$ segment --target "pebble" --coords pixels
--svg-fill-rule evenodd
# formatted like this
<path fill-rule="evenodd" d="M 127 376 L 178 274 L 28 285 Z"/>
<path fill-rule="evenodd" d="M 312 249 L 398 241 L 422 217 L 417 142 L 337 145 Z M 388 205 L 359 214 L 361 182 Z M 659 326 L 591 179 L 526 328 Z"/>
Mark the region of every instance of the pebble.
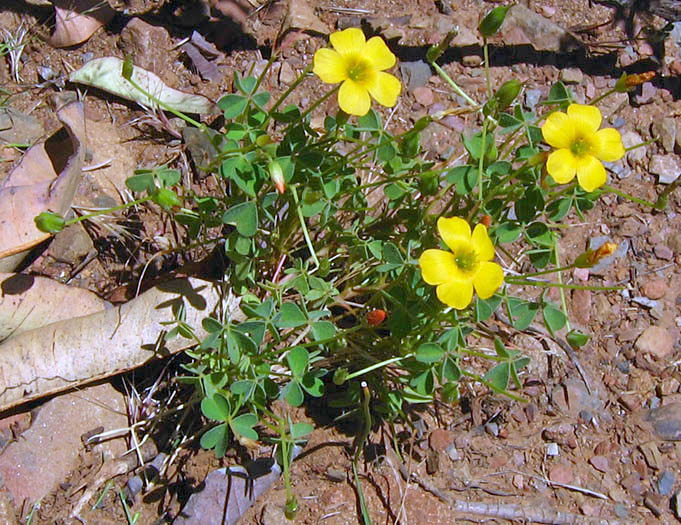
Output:
<path fill-rule="evenodd" d="M 616 503 L 614 506 L 614 511 L 616 516 L 621 519 L 625 519 L 628 518 L 628 511 L 627 506 L 622 503 Z"/>
<path fill-rule="evenodd" d="M 541 15 L 542 13 L 545 17 L 550 18 L 555 15 L 556 11 L 555 7 L 549 6 L 542 6 L 540 7 Z"/>
<path fill-rule="evenodd" d="M 633 168 L 633 164 L 643 161 L 646 158 L 648 146 L 642 146 L 631 150 L 627 151 L 626 156 L 628 162 Z M 625 148 L 630 148 L 642 143 L 643 141 L 642 137 L 634 131 L 625 131 L 621 136 L 623 144 Z"/>
<path fill-rule="evenodd" d="M 490 422 L 490 423 L 485 424 L 485 429 L 487 433 L 495 437 L 499 436 L 499 428 L 498 424 L 494 422 Z"/>
<path fill-rule="evenodd" d="M 637 296 L 638 297 L 633 297 L 632 296 L 631 301 L 639 305 L 649 308 L 656 308 L 659 304 L 658 302 L 645 297 Z"/>
<path fill-rule="evenodd" d="M 662 327 L 653 325 L 645 329 L 635 342 L 635 347 L 639 352 L 648 353 L 660 359 L 662 359 L 669 355 L 673 350 L 673 339 L 669 331 Z"/>
<path fill-rule="evenodd" d="M 675 517 L 679 519 L 681 519 L 681 491 L 677 491 L 679 492 L 676 492 L 672 499 L 672 505 Z"/>
<path fill-rule="evenodd" d="M 452 461 L 458 461 L 462 459 L 463 459 L 463 454 L 458 450 L 454 444 L 450 444 L 446 449 L 446 452 L 449 457 Z"/>
<path fill-rule="evenodd" d="M 529 89 L 525 91 L 525 102 L 526 106 L 530 109 L 534 109 L 539 102 L 543 92 L 539 89 Z"/>
<path fill-rule="evenodd" d="M 674 256 L 674 252 L 667 246 L 662 244 L 659 244 L 654 247 L 654 252 L 657 258 L 664 260 L 672 260 Z"/>
<path fill-rule="evenodd" d="M 431 76 L 431 68 L 424 60 L 418 60 L 420 61 L 408 62 L 401 62 L 400 67 L 400 71 L 405 82 L 408 90 L 412 91 L 416 88 L 427 84 Z"/>
<path fill-rule="evenodd" d="M 548 443 L 546 446 L 546 455 L 552 457 L 558 456 L 559 454 L 559 448 L 557 444 L 555 443 Z"/>
<path fill-rule="evenodd" d="M 656 279 L 652 279 L 644 283 L 641 290 L 644 295 L 650 299 L 658 299 L 662 298 L 665 294 L 667 289 L 667 284 L 665 280 L 660 278 Z"/>
<path fill-rule="evenodd" d="M 582 82 L 583 78 L 583 72 L 578 68 L 565 68 L 560 71 L 559 77 L 564 83 L 569 84 L 578 84 Z"/>
<path fill-rule="evenodd" d="M 429 445 L 431 449 L 437 452 L 441 452 L 446 451 L 447 447 L 451 445 L 453 441 L 453 437 L 452 433 L 444 429 L 436 428 L 430 433 L 429 440 Z"/>
<path fill-rule="evenodd" d="M 650 82 L 645 82 L 641 87 L 641 94 L 636 96 L 635 99 L 636 103 L 640 105 L 644 105 L 649 103 L 653 101 L 656 96 L 657 92 L 657 88 Z"/>
<path fill-rule="evenodd" d="M 676 119 L 669 117 L 664 117 L 664 118 L 654 121 L 652 128 L 653 134 L 659 138 L 659 142 L 663 147 L 666 153 L 673 153 L 676 141 L 677 135 Z"/>
<path fill-rule="evenodd" d="M 563 464 L 558 464 L 553 466 L 549 472 L 549 480 L 555 483 L 569 484 L 574 480 L 574 475 L 572 469 L 569 465 Z"/>
<path fill-rule="evenodd" d="M 429 88 L 425 86 L 419 86 L 413 89 L 413 93 L 415 98 L 418 103 L 426 107 L 432 105 L 434 101 L 434 95 L 433 91 Z"/>
<path fill-rule="evenodd" d="M 280 84 L 284 86 L 288 86 L 292 84 L 296 79 L 297 75 L 289 61 L 282 61 L 279 76 L 279 80 Z"/>
<path fill-rule="evenodd" d="M 675 476 L 673 472 L 669 471 L 665 471 L 661 473 L 661 474 L 657 482 L 657 487 L 659 494 L 666 496 L 670 494 L 672 490 L 673 486 L 675 482 Z"/>
<path fill-rule="evenodd" d="M 681 403 L 676 402 L 664 405 L 657 408 L 651 409 L 644 415 L 644 420 L 652 426 L 652 430 L 659 439 L 670 441 L 681 441 Z"/>
<path fill-rule="evenodd" d="M 590 457 L 589 463 L 597 470 L 601 472 L 607 472 L 609 469 L 609 462 L 608 458 L 604 456 L 599 456 L 598 455 Z"/>
<path fill-rule="evenodd" d="M 469 67 L 477 67 L 481 65 L 483 61 L 483 58 L 477 55 L 467 55 L 462 58 L 462 62 L 464 66 Z"/>

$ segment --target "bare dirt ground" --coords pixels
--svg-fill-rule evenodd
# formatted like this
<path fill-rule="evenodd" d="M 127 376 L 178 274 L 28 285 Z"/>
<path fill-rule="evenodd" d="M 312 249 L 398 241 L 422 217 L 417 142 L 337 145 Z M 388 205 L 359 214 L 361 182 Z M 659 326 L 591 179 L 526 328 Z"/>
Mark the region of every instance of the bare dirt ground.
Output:
<path fill-rule="evenodd" d="M 533 401 L 522 405 L 491 394 L 476 385 L 466 384 L 462 404 L 411 412 L 413 424 L 396 430 L 404 462 L 388 452 L 393 444 L 386 430 L 376 428 L 370 438 L 376 452 L 363 463 L 364 487 L 374 523 L 442 524 L 455 522 L 530 523 L 543 511 L 548 523 L 675 523 L 674 499 L 681 483 L 681 408 L 680 340 L 681 312 L 681 196 L 673 195 L 665 212 L 657 212 L 609 194 L 583 220 L 571 216 L 562 232 L 561 253 L 576 254 L 588 247 L 590 238 L 606 237 L 621 245 L 615 263 L 600 271 L 570 275 L 574 282 L 625 287 L 622 292 L 575 291 L 569 298 L 572 324 L 594 337 L 577 355 L 584 377 L 563 349 L 534 331 L 520 333 L 497 321 L 489 327 L 532 358 L 522 392 Z M 49 133 L 59 126 L 47 101 L 53 93 L 76 86 L 46 81 L 47 67 L 56 79 L 93 57 L 133 55 L 136 63 L 155 72 L 170 86 L 216 99 L 232 90 L 232 74 L 262 67 L 286 17 L 286 2 L 274 1 L 252 14 L 229 1 L 215 2 L 204 14 L 198 1 L 120 0 L 115 18 L 83 44 L 59 50 L 45 42 L 54 22 L 52 7 L 18 0 L 5 0 L 0 8 L 0 26 L 13 34 L 22 26 L 31 32 L 21 60 L 20 81 L 12 77 L 8 60 L 0 61 L 0 86 L 12 95 L 9 105 L 37 118 Z M 523 82 L 527 107 L 561 78 L 582 102 L 612 86 L 622 72 L 656 71 L 657 76 L 630 95 L 614 95 L 600 104 L 606 120 L 624 134 L 626 146 L 658 137 L 659 141 L 629 153 L 625 160 L 611 167 L 612 185 L 641 199 L 654 200 L 661 190 L 660 173 L 681 172 L 681 108 L 679 32 L 658 43 L 628 40 L 625 24 L 613 24 L 614 9 L 584 0 L 531 1 L 529 8 L 570 32 L 585 45 L 569 53 L 537 48 L 535 42 L 513 43 L 513 28 L 495 43 L 491 57 L 493 81 L 497 84 L 514 77 Z M 459 44 L 443 58 L 443 67 L 471 96 L 482 99 L 485 90 L 480 47 L 474 35 L 480 15 L 497 2 L 312 0 L 308 3 L 329 30 L 359 25 L 386 38 L 401 62 L 398 72 L 406 86 L 390 125 L 404 129 L 421 117 L 459 104 L 456 97 L 433 71 L 420 79 L 414 64 L 425 59 L 425 51 L 455 25 L 460 29 Z M 124 181 L 136 168 L 167 164 L 180 168 L 192 184 L 200 184 L 177 132 L 135 106 L 95 89 L 82 93 L 94 152 L 92 166 L 110 159 L 110 166 L 89 172 L 76 200 L 82 206 L 115 204 Z M 98 230 L 63 233 L 23 271 L 69 281 L 115 302 L 125 299 L 125 286 L 135 283 L 145 262 L 174 238 L 172 228 L 150 212 L 127 217 L 135 235 L 128 241 Z M 318 425 L 304 454 L 293 466 L 293 485 L 301 506 L 297 522 L 336 525 L 360 522 L 348 451 L 353 436 L 334 426 L 322 409 L 299 414 Z M 220 462 L 196 443 L 184 447 L 153 491 L 139 495 L 130 509 L 140 514 L 137 524 L 169 523 L 212 468 L 242 462 L 245 451 L 237 449 Z M 80 464 L 36 507 L 32 523 L 78 523 L 68 517 L 84 483 L 90 483 L 102 459 L 82 449 Z M 289 31 L 281 54 L 263 87 L 281 93 L 327 41 L 323 34 Z M 464 153 L 459 132 L 476 125 L 475 115 L 448 118 L 428 129 L 422 144 L 428 156 L 455 159 Z M 179 45 L 195 29 L 218 48 L 216 80 L 204 80 Z M 284 489 L 280 481 L 244 515 L 243 523 L 283 524 Z M 117 492 L 109 489 L 97 509 L 81 514 L 87 523 L 127 523 Z M 310 77 L 294 95 L 303 105 L 320 92 L 320 82 Z M 163 367 L 156 366 L 135 372 L 140 392 L 156 380 Z M 150 273 L 161 274 L 187 261 L 180 257 L 157 264 Z M 2 148 L 3 171 L 19 159 L 18 150 Z M 661 28 L 666 21 L 636 14 L 635 23 Z M 14 501 L 25 520 L 33 502 Z M 114 488 L 124 487 L 129 476 L 112 476 Z M 334 99 L 318 112 L 335 110 Z M 660 406 L 671 407 L 666 411 L 648 412 Z"/>

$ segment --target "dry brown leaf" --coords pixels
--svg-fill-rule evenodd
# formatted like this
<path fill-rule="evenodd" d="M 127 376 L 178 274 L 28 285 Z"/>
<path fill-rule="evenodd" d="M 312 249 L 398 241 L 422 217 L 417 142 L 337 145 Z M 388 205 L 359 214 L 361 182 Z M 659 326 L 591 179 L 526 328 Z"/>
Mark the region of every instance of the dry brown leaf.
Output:
<path fill-rule="evenodd" d="M 290 29 L 294 29 L 307 30 L 323 34 L 329 34 L 328 26 L 317 17 L 312 7 L 308 4 L 306 0 L 288 0 L 288 10 L 282 34 Z"/>
<path fill-rule="evenodd" d="M 70 137 L 67 145 L 56 143 L 57 133 L 53 138 L 32 147 L 27 151 L 21 161 L 0 184 L 0 272 L 12 272 L 23 258 L 25 252 L 48 238 L 50 234 L 39 231 L 35 225 L 34 218 L 41 213 L 49 210 L 63 215 L 68 211 L 78 185 L 81 179 L 84 153 L 85 123 L 83 108 L 81 102 L 70 102 L 57 111 L 57 116 L 64 125 Z M 54 167 L 63 163 L 63 168 L 58 176 Z M 71 155 L 65 160 L 60 157 L 66 153 Z"/>
<path fill-rule="evenodd" d="M 113 17 L 115 13 L 105 0 L 54 0 L 55 14 L 55 30 L 48 41 L 52 46 L 57 48 L 73 46 L 88 40 L 96 30 L 109 22 Z"/>
<path fill-rule="evenodd" d="M 11 337 L 0 345 L 0 412 L 29 401 L 135 368 L 154 358 L 166 356 L 184 349 L 194 342 L 179 338 L 164 343 L 163 334 L 171 328 L 179 308 L 183 306 L 186 323 L 195 328 L 198 338 L 206 335 L 201 326 L 202 319 L 209 315 L 236 320 L 245 319 L 239 308 L 239 299 L 222 290 L 218 284 L 192 278 L 174 280 L 160 284 L 125 304 L 89 315 L 61 321 Z"/>
<path fill-rule="evenodd" d="M 88 290 L 65 285 L 47 278 L 20 274 L 10 274 L 0 273 L 0 341 L 12 336 L 58 321 L 74 317 L 74 308 L 64 308 L 64 305 L 76 305 L 78 316 L 86 315 L 103 310 L 110 304 Z"/>

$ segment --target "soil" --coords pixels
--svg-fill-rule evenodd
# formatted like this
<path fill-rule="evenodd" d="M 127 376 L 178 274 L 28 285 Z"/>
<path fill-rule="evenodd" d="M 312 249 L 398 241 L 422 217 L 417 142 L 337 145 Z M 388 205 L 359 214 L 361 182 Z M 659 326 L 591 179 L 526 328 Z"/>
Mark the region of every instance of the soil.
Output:
<path fill-rule="evenodd" d="M 614 263 L 599 271 L 569 275 L 573 281 L 624 287 L 624 292 L 574 291 L 568 298 L 573 326 L 593 335 L 589 344 L 572 357 L 541 333 L 514 331 L 499 321 L 491 326 L 533 359 L 522 390 L 532 401 L 523 405 L 489 393 L 479 385 L 466 383 L 461 404 L 411 412 L 413 426 L 396 429 L 402 458 L 387 452 L 394 448 L 386 429 L 375 428 L 370 437 L 373 451 L 362 464 L 363 485 L 373 523 L 445 524 L 455 522 L 530 523 L 543 511 L 547 523 L 676 523 L 671 497 L 681 489 L 681 446 L 654 433 L 639 417 L 648 409 L 681 401 L 679 326 L 681 322 L 681 197 L 673 194 L 666 210 L 658 213 L 610 193 L 582 219 L 569 216 L 560 243 L 562 254 L 575 254 L 587 249 L 590 239 L 605 237 L 621 245 Z M 0 86 L 11 95 L 10 106 L 36 117 L 49 133 L 59 125 L 47 101 L 56 92 L 77 87 L 57 80 L 92 57 L 134 55 L 136 63 L 157 73 L 170 87 L 216 99 L 232 90 L 232 75 L 262 68 L 275 41 L 283 51 L 264 81 L 264 88 L 278 94 L 310 62 L 315 50 L 327 44 L 325 35 L 291 29 L 280 39 L 286 12 L 284 1 L 267 2 L 258 9 L 226 0 L 211 2 L 210 17 L 203 16 L 198 1 L 134 0 L 111 2 L 118 11 L 113 20 L 82 44 L 59 50 L 45 42 L 54 22 L 52 7 L 36 1 L 5 0 L 0 11 L 0 27 L 14 34 L 20 26 L 30 29 L 17 81 L 7 60 L 0 61 Z M 663 189 L 651 167 L 657 156 L 678 161 L 681 105 L 679 49 L 672 37 L 658 43 L 629 39 L 632 24 L 613 22 L 614 9 L 586 0 L 530 1 L 530 8 L 585 42 L 583 50 L 566 54 L 495 41 L 490 59 L 494 85 L 515 77 L 524 83 L 525 96 L 536 90 L 544 96 L 554 81 L 563 78 L 581 102 L 613 86 L 622 71 L 656 71 L 657 77 L 631 94 L 609 97 L 600 106 L 608 123 L 634 135 L 633 143 L 663 138 L 632 153 L 610 173 L 619 190 L 652 202 Z M 88 207 L 116 204 L 133 169 L 167 164 L 180 169 L 193 185 L 208 184 L 197 177 L 172 120 L 168 122 L 104 92 L 79 87 L 93 139 L 91 166 L 110 160 L 108 167 L 87 172 L 75 204 Z M 127 234 L 101 227 L 52 244 L 22 271 L 49 276 L 91 290 L 115 302 L 126 299 L 126 286 L 136 282 L 147 260 L 175 241 L 173 228 L 150 211 L 127 216 Z M 319 20 L 330 29 L 359 25 L 384 35 L 402 64 L 424 60 L 426 50 L 454 26 L 473 34 L 481 14 L 498 3 L 478 1 L 384 0 L 380 2 L 307 0 Z M 360 522 L 349 452 L 353 429 L 340 429 L 311 409 L 298 417 L 318 425 L 302 457 L 293 464 L 291 480 L 300 505 L 297 522 L 336 525 Z M 138 496 L 130 508 L 140 525 L 171 522 L 192 490 L 216 467 L 243 462 L 248 450 L 232 450 L 223 461 L 190 442 L 175 456 L 155 488 Z M 459 104 L 442 79 L 433 74 L 405 89 L 391 122 L 396 131 L 404 130 L 421 117 Z M 35 510 L 32 523 L 78 523 L 68 517 L 81 494 L 77 488 L 92 481 L 102 460 L 83 450 L 81 463 Z M 480 46 L 468 43 L 445 55 L 442 67 L 474 98 L 482 99 L 485 89 Z M 429 127 L 422 142 L 427 155 L 440 160 L 462 156 L 460 131 L 476 126 L 476 116 L 466 114 Z M 196 30 L 218 48 L 216 81 L 205 81 L 178 45 Z M 95 509 L 80 514 L 87 523 L 127 523 L 118 492 L 130 478 L 120 474 Z M 281 480 L 243 516 L 242 523 L 283 524 L 284 489 Z M 316 97 L 322 85 L 310 78 L 293 95 L 302 105 Z M 159 367 L 135 372 L 138 392 L 154 384 Z M 180 257 L 152 265 L 149 275 L 165 273 L 188 261 Z M 633 26 L 664 27 L 663 19 L 636 14 Z M 15 149 L 2 148 L 3 164 L 9 166 L 20 157 Z M 672 117 L 673 137 L 658 128 L 665 117 Z M 328 100 L 313 117 L 335 110 L 335 100 Z M 32 507 L 15 501 L 25 520 Z M 45 82 L 45 67 L 56 73 L 55 82 Z M 167 384 L 156 398 L 174 391 Z M 263 447 L 252 455 L 268 455 L 270 449 Z M 85 507 L 90 510 L 100 492 Z"/>

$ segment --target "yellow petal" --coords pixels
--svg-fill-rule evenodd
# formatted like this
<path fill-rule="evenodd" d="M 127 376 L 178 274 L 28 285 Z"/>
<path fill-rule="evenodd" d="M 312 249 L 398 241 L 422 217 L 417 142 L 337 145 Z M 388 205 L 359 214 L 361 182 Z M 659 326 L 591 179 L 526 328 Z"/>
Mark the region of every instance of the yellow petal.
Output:
<path fill-rule="evenodd" d="M 429 284 L 434 285 L 441 284 L 450 280 L 456 269 L 455 260 L 453 254 L 449 252 L 437 249 L 429 249 L 423 252 L 419 259 L 419 263 L 424 281 Z"/>
<path fill-rule="evenodd" d="M 473 286 L 470 280 L 466 280 L 458 281 L 454 280 L 440 285 L 436 289 L 436 293 L 439 300 L 449 306 L 458 309 L 464 309 L 472 302 Z"/>
<path fill-rule="evenodd" d="M 546 163 L 547 171 L 557 183 L 562 184 L 568 183 L 574 178 L 576 171 L 576 166 L 577 162 L 576 158 L 569 149 L 558 149 L 550 154 Z"/>
<path fill-rule="evenodd" d="M 572 104 L 567 108 L 567 114 L 579 134 L 588 135 L 596 132 L 600 126 L 602 119 L 600 111 L 597 107 L 588 105 Z"/>
<path fill-rule="evenodd" d="M 488 235 L 486 227 L 482 224 L 475 225 L 472 235 L 471 240 L 479 261 L 488 261 L 494 258 L 495 254 L 494 247 Z"/>
<path fill-rule="evenodd" d="M 604 184 L 607 179 L 606 171 L 602 163 L 595 157 L 589 155 L 578 159 L 576 170 L 579 184 L 585 191 L 589 192 L 593 191 Z"/>
<path fill-rule="evenodd" d="M 591 152 L 594 156 L 603 161 L 610 162 L 618 160 L 624 156 L 625 152 L 619 131 L 613 128 L 608 128 L 597 131 L 591 138 L 592 149 Z"/>
<path fill-rule="evenodd" d="M 490 262 L 482 262 L 476 275 L 473 279 L 473 285 L 478 296 L 482 299 L 486 299 L 492 296 L 499 288 L 503 282 L 504 277 L 502 267 L 496 263 Z"/>
<path fill-rule="evenodd" d="M 452 251 L 456 251 L 457 245 L 460 243 L 470 243 L 471 239 L 471 232 L 469 224 L 464 219 L 457 217 L 448 218 L 440 217 L 437 222 L 438 232 L 445 243 Z"/>
<path fill-rule="evenodd" d="M 338 98 L 340 108 L 345 112 L 351 115 L 363 116 L 369 111 L 371 103 L 370 97 L 367 89 L 350 79 L 348 79 L 343 82 L 339 91 Z"/>
<path fill-rule="evenodd" d="M 363 49 L 362 56 L 370 62 L 375 69 L 382 71 L 390 68 L 395 65 L 396 59 L 395 55 L 389 49 L 381 37 L 376 36 L 369 39 Z"/>
<path fill-rule="evenodd" d="M 339 52 L 342 55 L 357 54 L 361 53 L 366 42 L 363 32 L 357 28 L 350 28 L 330 34 L 330 41 L 335 50 Z"/>
<path fill-rule="evenodd" d="M 575 136 L 575 130 L 572 122 L 565 113 L 559 112 L 555 112 L 550 114 L 541 129 L 545 141 L 551 146 L 555 148 L 570 148 L 574 142 Z"/>
<path fill-rule="evenodd" d="M 344 59 L 334 50 L 326 48 L 322 48 L 315 53 L 313 62 L 314 64 L 313 71 L 323 82 L 332 84 L 341 82 L 347 78 L 347 69 Z"/>
<path fill-rule="evenodd" d="M 373 81 L 367 85 L 370 95 L 380 104 L 389 107 L 393 107 L 396 103 L 401 90 L 401 83 L 397 78 L 390 74 L 378 71 L 373 76 Z"/>

